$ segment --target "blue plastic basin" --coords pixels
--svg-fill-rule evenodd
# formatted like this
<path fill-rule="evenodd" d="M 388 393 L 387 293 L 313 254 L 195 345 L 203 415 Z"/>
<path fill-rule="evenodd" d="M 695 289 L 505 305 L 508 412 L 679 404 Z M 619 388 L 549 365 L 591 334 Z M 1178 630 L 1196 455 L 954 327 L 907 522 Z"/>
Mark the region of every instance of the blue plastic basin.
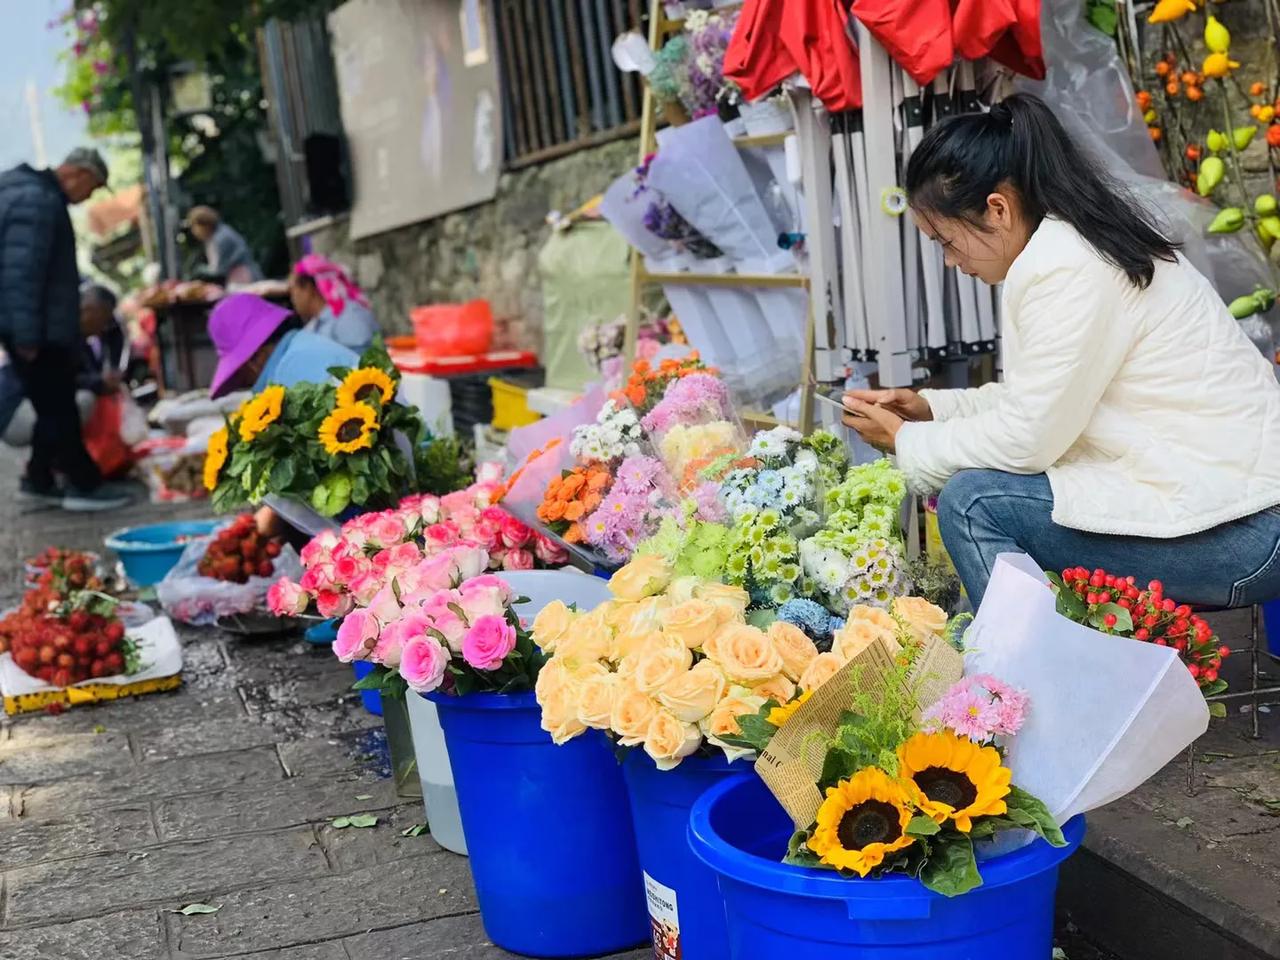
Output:
<path fill-rule="evenodd" d="M 380 690 L 359 690 L 362 706 L 371 714 L 378 716 L 383 716 L 383 710 Z M 373 672 L 376 665 L 369 661 L 356 660 L 351 663 L 357 681 Z"/>
<path fill-rule="evenodd" d="M 1058 849 L 1039 839 L 1015 852 L 979 862 L 984 885 L 955 899 L 937 895 L 912 878 L 848 879 L 827 871 L 790 867 L 780 862 L 792 831 L 791 821 L 758 776 L 741 776 L 714 786 L 693 805 L 688 836 L 695 855 L 717 874 L 726 909 L 730 955 L 735 960 L 757 960 L 764 957 L 809 960 L 1047 960 L 1052 951 L 1054 897 L 1060 863 L 1077 849 L 1085 833 L 1084 817 L 1075 817 L 1063 827 L 1069 845 Z"/>
<path fill-rule="evenodd" d="M 179 541 L 179 537 L 196 538 L 207 538 L 226 521 L 211 519 L 209 520 L 174 522 L 126 528 L 111 534 L 105 541 L 105 546 L 119 556 L 126 576 L 130 583 L 137 587 L 151 586 L 159 582 L 179 561 L 190 540 Z"/>
<path fill-rule="evenodd" d="M 694 855 L 687 838 L 690 812 L 696 800 L 712 787 L 751 768 L 747 761 L 728 762 L 723 756 L 685 758 L 674 770 L 660 771 L 644 750 L 632 749 L 623 764 L 636 830 L 637 845 L 644 874 L 655 941 L 665 936 L 670 940 L 665 947 L 655 942 L 655 958 L 676 955 L 693 960 L 727 960 L 729 955 L 724 908 L 715 873 Z M 674 949 L 675 930 L 663 929 L 664 922 L 678 930 L 679 950 Z M 760 953 L 752 955 L 755 960 L 776 955 Z"/>
<path fill-rule="evenodd" d="M 644 941 L 648 934 L 644 895 L 623 778 L 606 737 L 592 730 L 558 747 L 540 727 L 540 711 L 533 694 L 472 694 L 461 698 L 435 693 L 427 695 L 437 706 L 456 789 L 464 835 L 483 925 L 491 941 L 509 952 L 531 957 L 592 957 L 613 953 Z"/>

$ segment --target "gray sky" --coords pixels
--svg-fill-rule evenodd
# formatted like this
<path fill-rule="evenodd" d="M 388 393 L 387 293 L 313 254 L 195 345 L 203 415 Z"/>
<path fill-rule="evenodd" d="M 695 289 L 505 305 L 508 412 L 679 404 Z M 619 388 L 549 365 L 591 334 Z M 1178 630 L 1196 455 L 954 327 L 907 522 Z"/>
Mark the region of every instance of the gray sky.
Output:
<path fill-rule="evenodd" d="M 36 158 L 26 91 L 29 80 L 35 84 L 49 163 L 55 163 L 73 147 L 86 139 L 84 115 L 65 107 L 50 92 L 62 81 L 62 68 L 56 58 L 67 42 L 64 31 L 47 29 L 47 24 L 70 6 L 71 0 L 0 0 L 0 131 L 0 169 L 6 169 L 22 161 L 34 163 Z"/>

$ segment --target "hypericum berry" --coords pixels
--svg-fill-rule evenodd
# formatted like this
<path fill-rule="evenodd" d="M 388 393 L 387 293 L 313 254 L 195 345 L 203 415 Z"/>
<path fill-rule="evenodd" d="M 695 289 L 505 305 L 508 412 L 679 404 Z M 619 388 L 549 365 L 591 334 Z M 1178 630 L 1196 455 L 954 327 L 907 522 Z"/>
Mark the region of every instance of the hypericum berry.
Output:
<path fill-rule="evenodd" d="M 1131 602 L 1128 598 L 1123 598 L 1118 601 L 1118 605 L 1123 608 L 1127 610 L 1131 610 Z"/>
<path fill-rule="evenodd" d="M 1105 575 L 1104 582 L 1105 586 L 1112 587 L 1116 585 L 1116 578 L 1112 575 Z"/>
<path fill-rule="evenodd" d="M 1089 584 L 1096 588 L 1104 585 L 1105 579 L 1103 575 L 1099 572 L 1095 572 L 1090 579 Z"/>
<path fill-rule="evenodd" d="M 1175 612 L 1176 616 L 1183 618 L 1187 618 L 1191 616 L 1191 606 L 1183 604 L 1176 607 Z"/>
<path fill-rule="evenodd" d="M 1168 599 L 1161 600 L 1160 609 L 1165 612 L 1174 612 L 1176 605 L 1172 599 Z"/>
<path fill-rule="evenodd" d="M 1217 648 L 1217 652 L 1218 656 L 1222 658 L 1227 658 L 1232 652 L 1228 646 L 1224 645 Z"/>
<path fill-rule="evenodd" d="M 1203 675 L 1205 680 L 1209 682 L 1215 682 L 1218 678 L 1218 671 L 1211 668 L 1206 670 Z"/>
<path fill-rule="evenodd" d="M 1104 625 L 1108 628 L 1113 628 L 1117 622 L 1117 616 L 1113 614 L 1106 614 L 1103 619 Z"/>
<path fill-rule="evenodd" d="M 1168 645 L 1167 642 L 1164 638 L 1160 637 L 1155 639 L 1154 642 L 1155 644 L 1163 647 Z"/>
<path fill-rule="evenodd" d="M 1086 602 L 1091 605 L 1096 605 L 1099 601 L 1099 595 L 1093 592 L 1088 592 L 1086 596 Z"/>
<path fill-rule="evenodd" d="M 1159 621 L 1159 617 L 1154 614 L 1149 614 L 1143 618 L 1143 625 L 1147 627 L 1153 627 L 1157 625 Z"/>
<path fill-rule="evenodd" d="M 1110 603 L 1112 600 L 1112 595 L 1110 591 L 1103 591 L 1099 596 L 1099 603 Z"/>
<path fill-rule="evenodd" d="M 1188 670 L 1193 678 L 1198 678 L 1200 674 L 1200 669 L 1197 665 L 1193 664 L 1188 664 Z"/>
<path fill-rule="evenodd" d="M 1163 593 L 1163 585 L 1161 581 L 1157 580 L 1151 580 L 1148 585 L 1148 590 L 1153 593 Z"/>
<path fill-rule="evenodd" d="M 1180 652 L 1185 651 L 1187 647 L 1187 643 L 1185 639 L 1178 639 L 1174 644 L 1174 648 Z"/>
<path fill-rule="evenodd" d="M 1135 637 L 1140 640 L 1149 640 L 1150 634 L 1148 630 L 1144 628 L 1140 628 L 1135 631 Z"/>

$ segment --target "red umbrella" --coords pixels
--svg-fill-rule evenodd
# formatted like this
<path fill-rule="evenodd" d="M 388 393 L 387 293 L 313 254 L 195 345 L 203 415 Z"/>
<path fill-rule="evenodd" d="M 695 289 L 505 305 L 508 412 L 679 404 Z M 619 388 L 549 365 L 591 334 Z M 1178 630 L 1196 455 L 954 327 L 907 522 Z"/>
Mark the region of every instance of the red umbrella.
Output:
<path fill-rule="evenodd" d="M 1038 79 L 1044 79 L 1045 69 L 1040 32 L 1040 0 L 955 0 L 952 18 L 956 50 L 967 59 L 974 60 L 987 56 L 1017 72 Z"/>
<path fill-rule="evenodd" d="M 748 101 L 763 96 L 793 73 L 800 73 L 805 77 L 814 93 L 830 111 L 838 112 L 861 107 L 861 79 L 857 56 L 846 32 L 844 13 L 837 0 L 746 0 L 726 53 L 724 76 L 738 83 Z"/>
<path fill-rule="evenodd" d="M 928 85 L 941 70 L 950 66 L 955 56 L 949 0 L 853 0 L 851 11 L 890 55 L 918 84 Z M 980 5 L 988 0 L 975 0 L 975 5 Z M 1007 3 L 1011 0 L 994 0 L 998 3 Z"/>

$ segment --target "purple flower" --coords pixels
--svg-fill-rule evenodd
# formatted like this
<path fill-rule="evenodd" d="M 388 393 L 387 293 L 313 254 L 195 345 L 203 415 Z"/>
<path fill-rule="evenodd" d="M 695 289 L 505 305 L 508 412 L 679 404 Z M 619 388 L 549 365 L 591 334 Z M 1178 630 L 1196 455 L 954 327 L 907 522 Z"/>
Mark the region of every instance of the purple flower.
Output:
<path fill-rule="evenodd" d="M 662 399 L 642 421 L 643 428 L 651 434 L 661 434 L 677 424 L 691 424 L 726 418 L 730 410 L 728 388 L 718 377 L 708 373 L 693 373 L 675 382 L 668 387 Z"/>

